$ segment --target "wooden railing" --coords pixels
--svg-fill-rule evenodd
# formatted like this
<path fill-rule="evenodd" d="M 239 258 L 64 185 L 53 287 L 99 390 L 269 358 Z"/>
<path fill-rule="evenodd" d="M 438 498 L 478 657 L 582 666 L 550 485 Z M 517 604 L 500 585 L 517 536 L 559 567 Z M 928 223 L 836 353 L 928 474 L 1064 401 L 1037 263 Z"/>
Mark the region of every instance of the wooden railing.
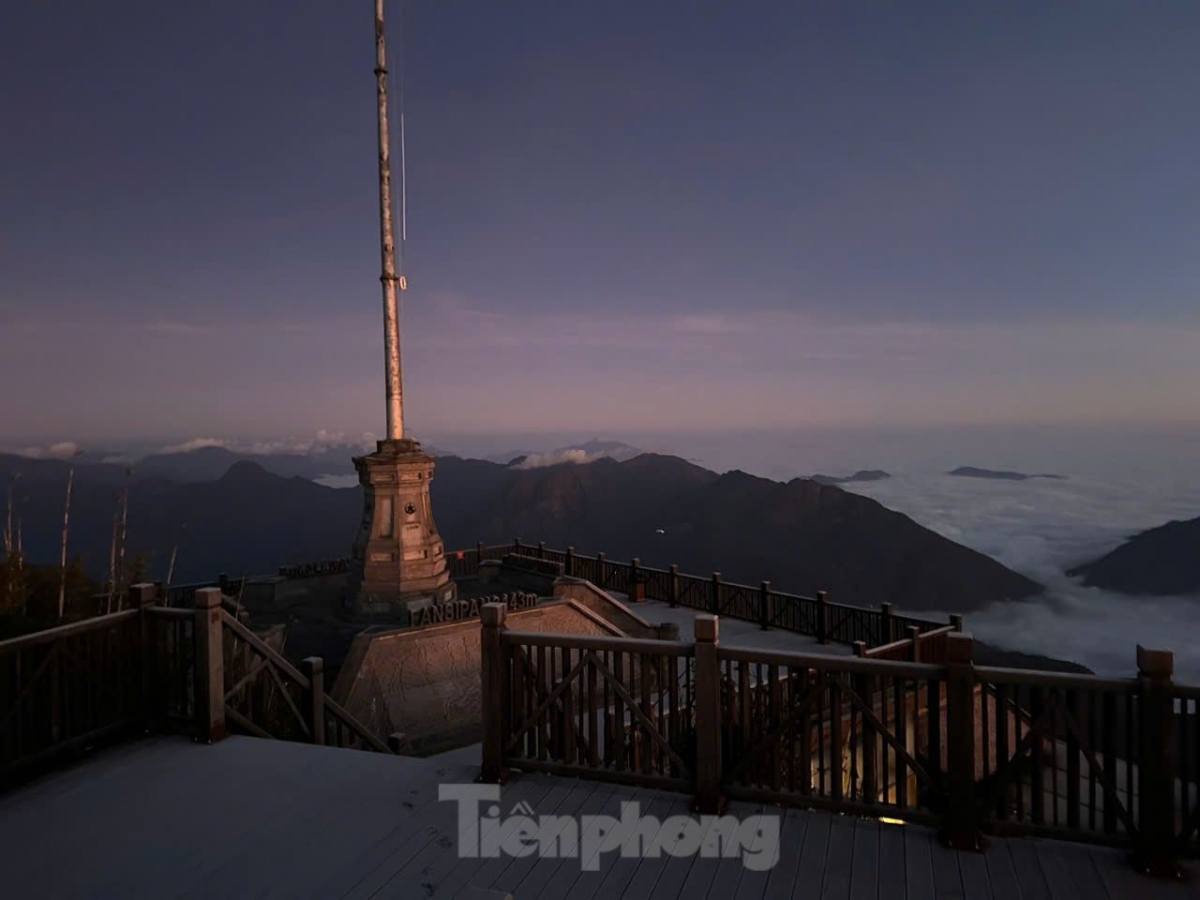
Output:
<path fill-rule="evenodd" d="M 1200 855 L 1200 688 L 1173 684 L 1171 653 L 1139 650 L 1137 680 L 981 667 L 972 664 L 973 638 L 951 626 L 922 640 L 936 662 L 775 652 L 719 645 L 717 616 L 698 616 L 694 643 L 507 631 L 503 605 L 484 607 L 481 660 L 484 698 L 483 778 L 498 780 L 510 769 L 534 770 L 694 792 L 700 809 L 718 810 L 724 796 L 936 824 L 949 844 L 977 848 L 984 833 L 1040 835 L 1129 847 L 1143 867 L 1166 873 L 1180 854 Z"/>
<path fill-rule="evenodd" d="M 572 548 L 557 550 L 542 544 L 530 545 L 518 538 L 510 543 L 495 545 L 477 543 L 475 547 L 446 552 L 449 573 L 454 579 L 476 576 L 481 562 L 500 561 L 512 554 L 561 564 L 564 575 L 586 579 L 606 590 L 643 597 L 706 612 L 759 623 L 764 628 L 778 628 L 814 637 L 821 643 L 853 644 L 861 640 L 872 648 L 907 638 L 912 627 L 923 633 L 946 629 L 947 623 L 894 614 L 890 602 L 875 609 L 831 602 L 828 593 L 820 590 L 810 597 L 775 591 L 767 581 L 756 587 L 723 581 L 720 572 L 704 576 L 681 573 L 677 565 L 664 570 L 642 566 L 637 558 L 625 563 L 611 560 L 603 552 L 593 556 L 580 555 Z M 297 578 L 341 573 L 348 569 L 352 561 L 340 558 L 313 564 L 280 567 L 279 575 Z M 189 605 L 196 590 L 206 585 L 185 585 L 169 589 Z"/>
<path fill-rule="evenodd" d="M 948 635 L 963 631 L 963 620 L 961 616 L 951 616 L 952 624 L 930 631 L 922 632 L 916 625 L 908 627 L 909 635 L 905 638 L 871 647 L 864 641 L 857 641 L 853 644 L 855 655 L 864 658 L 887 660 L 902 662 L 922 662 L 941 665 L 945 664 Z"/>
<path fill-rule="evenodd" d="M 196 720 L 195 694 L 196 676 L 196 617 L 193 609 L 178 609 L 152 605 L 144 608 L 152 626 L 143 634 L 147 641 L 145 663 L 152 676 L 147 679 L 150 727 L 158 729 L 190 732 Z"/>
<path fill-rule="evenodd" d="M 0 642 L 0 784 L 14 781 L 64 755 L 117 738 L 153 731 L 179 731 L 206 742 L 220 739 L 230 730 L 260 736 L 387 752 L 390 746 L 325 694 L 322 659 L 309 657 L 298 670 L 224 607 L 220 588 L 198 588 L 192 594 L 192 608 L 158 606 L 159 594 L 154 584 L 133 585 L 124 610 Z"/>
<path fill-rule="evenodd" d="M 1176 715 L 1177 749 L 1173 757 L 1178 775 L 1179 791 L 1177 807 L 1179 814 L 1175 830 L 1175 841 L 1191 847 L 1200 841 L 1200 687 L 1195 686 L 1173 685 L 1172 702 Z"/>
<path fill-rule="evenodd" d="M 346 557 L 286 566 L 281 566 L 278 570 L 278 576 L 290 579 L 299 579 L 321 577 L 343 574 L 349 571 L 353 563 L 351 558 Z"/>
<path fill-rule="evenodd" d="M 501 713 L 503 753 L 523 768 L 575 776 L 598 772 L 646 785 L 686 790 L 696 761 L 685 757 L 692 745 L 690 737 L 694 690 L 691 646 L 679 642 L 641 641 L 637 652 L 627 652 L 619 639 L 504 631 L 503 642 L 506 702 Z"/>
<path fill-rule="evenodd" d="M 449 573 L 454 579 L 476 576 L 481 562 L 502 560 L 507 556 L 521 556 L 561 564 L 564 575 L 586 579 L 604 589 L 757 623 L 764 628 L 778 628 L 814 637 L 821 643 L 853 644 L 861 640 L 872 648 L 905 639 L 913 627 L 923 633 L 946 629 L 947 623 L 893 614 L 890 602 L 875 609 L 831 602 L 828 593 L 820 590 L 810 597 L 775 591 L 767 581 L 756 587 L 723 581 L 720 572 L 704 576 L 681 573 L 677 565 L 665 570 L 642 566 L 637 558 L 625 563 L 611 560 L 604 553 L 588 556 L 576 553 L 573 547 L 558 551 L 543 544 L 530 545 L 518 538 L 510 543 L 495 545 L 477 543 L 475 547 L 446 552 Z M 279 574 L 288 577 L 333 574 L 347 570 L 350 560 L 332 560 L 310 565 L 281 567 Z M 199 586 L 193 585 L 170 589 L 191 597 Z"/>
<path fill-rule="evenodd" d="M 470 577 L 478 572 L 480 562 L 515 555 L 561 563 L 564 575 L 587 579 L 603 589 L 757 623 L 764 628 L 778 628 L 814 637 L 821 643 L 832 642 L 850 644 L 863 640 L 871 648 L 907 638 L 912 627 L 923 633 L 947 629 L 948 624 L 894 614 L 890 602 L 875 609 L 831 602 L 827 592 L 821 591 L 810 597 L 775 591 L 767 581 L 756 587 L 723 581 L 720 572 L 703 577 L 681 573 L 676 565 L 665 570 L 645 567 L 637 559 L 619 563 L 600 553 L 593 557 L 577 554 L 572 547 L 564 551 L 547 548 L 544 543 L 532 546 L 517 539 L 507 545 L 483 545 L 447 553 L 452 577 Z M 951 625 L 961 625 L 961 617 L 951 617 Z"/>
<path fill-rule="evenodd" d="M 197 680 L 197 736 L 208 741 L 220 739 L 229 730 L 260 737 L 307 742 L 324 745 L 389 752 L 389 746 L 325 693 L 323 660 L 317 656 L 304 659 L 301 670 L 289 663 L 280 653 L 222 607 L 220 589 L 208 588 L 196 592 L 197 659 L 200 676 Z"/>
<path fill-rule="evenodd" d="M 139 610 L 131 609 L 0 642 L 0 779 L 5 780 L 71 750 L 135 728 L 145 713 L 138 659 L 142 621 Z"/>

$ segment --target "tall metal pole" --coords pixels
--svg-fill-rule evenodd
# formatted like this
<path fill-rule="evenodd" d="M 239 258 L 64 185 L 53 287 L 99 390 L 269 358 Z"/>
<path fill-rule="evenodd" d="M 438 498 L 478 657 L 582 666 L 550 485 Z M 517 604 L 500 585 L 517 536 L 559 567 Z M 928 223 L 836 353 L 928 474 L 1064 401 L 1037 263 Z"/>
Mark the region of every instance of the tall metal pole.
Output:
<path fill-rule="evenodd" d="M 119 533 L 117 547 L 117 564 L 115 568 L 115 586 L 118 610 L 121 606 L 124 588 L 125 572 L 125 562 L 127 538 L 127 525 L 130 482 L 133 470 L 132 468 L 127 468 L 125 474 L 125 483 L 121 490 L 121 504 Z"/>
<path fill-rule="evenodd" d="M 16 474 L 11 472 L 9 479 L 7 497 L 7 513 L 4 531 L 4 561 L 6 569 L 11 567 L 12 571 L 5 571 L 6 579 L 5 579 L 7 598 L 10 604 L 16 591 L 16 583 L 17 573 L 14 565 L 16 561 L 14 556 L 15 542 L 13 523 L 14 489 Z"/>
<path fill-rule="evenodd" d="M 385 336 L 385 367 L 387 414 L 387 439 L 400 440 L 404 437 L 397 283 L 401 280 L 396 271 L 396 258 L 393 232 L 387 100 L 387 73 L 385 43 L 383 0 L 375 0 L 376 75 L 378 107 L 378 124 L 382 281 Z"/>
<path fill-rule="evenodd" d="M 58 602 L 58 619 L 62 620 L 65 610 L 65 600 L 67 569 L 67 545 L 69 530 L 69 515 L 74 472 L 74 463 L 72 463 L 68 472 L 62 527 L 60 561 L 60 578 Z"/>
<path fill-rule="evenodd" d="M 6 558 L 13 553 L 14 540 L 13 519 L 14 495 L 14 488 L 17 475 L 13 472 L 9 477 L 7 496 L 7 511 L 6 522 L 4 530 L 4 547 Z"/>

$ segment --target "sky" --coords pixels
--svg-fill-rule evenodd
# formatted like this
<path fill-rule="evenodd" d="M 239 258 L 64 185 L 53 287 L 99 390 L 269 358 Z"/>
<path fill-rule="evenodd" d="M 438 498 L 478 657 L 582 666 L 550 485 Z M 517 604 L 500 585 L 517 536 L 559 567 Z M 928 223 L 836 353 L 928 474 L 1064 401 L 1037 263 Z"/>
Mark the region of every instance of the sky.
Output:
<path fill-rule="evenodd" d="M 1054 4 L 605 2 L 596 3 L 388 0 L 394 100 L 403 92 L 408 193 L 403 336 L 407 422 L 418 437 L 551 431 L 613 433 L 731 428 L 1081 425 L 1180 428 L 1200 425 L 1200 125 L 1199 6 L 1188 2 Z M 2 4 L 0 35 L 0 439 L 83 441 L 382 431 L 384 420 L 371 2 L 86 2 Z"/>

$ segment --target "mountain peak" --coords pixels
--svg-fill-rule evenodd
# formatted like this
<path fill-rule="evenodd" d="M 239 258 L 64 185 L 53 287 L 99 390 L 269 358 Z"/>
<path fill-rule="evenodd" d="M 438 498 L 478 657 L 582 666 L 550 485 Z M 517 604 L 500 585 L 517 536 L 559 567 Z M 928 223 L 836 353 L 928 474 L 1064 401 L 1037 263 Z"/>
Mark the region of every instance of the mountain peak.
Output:
<path fill-rule="evenodd" d="M 239 460 L 229 467 L 219 480 L 223 483 L 252 483 L 276 478 L 259 464 L 250 460 Z"/>

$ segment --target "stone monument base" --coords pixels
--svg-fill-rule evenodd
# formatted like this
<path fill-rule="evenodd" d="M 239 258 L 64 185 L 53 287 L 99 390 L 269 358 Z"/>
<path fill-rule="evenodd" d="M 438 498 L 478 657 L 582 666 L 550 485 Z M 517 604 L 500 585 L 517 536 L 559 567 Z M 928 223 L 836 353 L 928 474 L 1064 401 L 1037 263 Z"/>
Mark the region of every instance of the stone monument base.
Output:
<path fill-rule="evenodd" d="M 353 459 L 364 491 L 364 513 L 353 549 L 347 597 L 355 618 L 408 623 L 410 610 L 455 598 L 457 589 L 450 579 L 442 542 L 433 519 L 429 492 L 435 461 L 412 439 L 378 441 L 375 453 Z"/>
<path fill-rule="evenodd" d="M 347 593 L 355 619 L 408 625 L 412 619 L 415 612 L 435 604 L 449 602 L 457 599 L 457 585 L 451 582 L 435 590 L 400 591 L 374 588 L 367 583 Z"/>

